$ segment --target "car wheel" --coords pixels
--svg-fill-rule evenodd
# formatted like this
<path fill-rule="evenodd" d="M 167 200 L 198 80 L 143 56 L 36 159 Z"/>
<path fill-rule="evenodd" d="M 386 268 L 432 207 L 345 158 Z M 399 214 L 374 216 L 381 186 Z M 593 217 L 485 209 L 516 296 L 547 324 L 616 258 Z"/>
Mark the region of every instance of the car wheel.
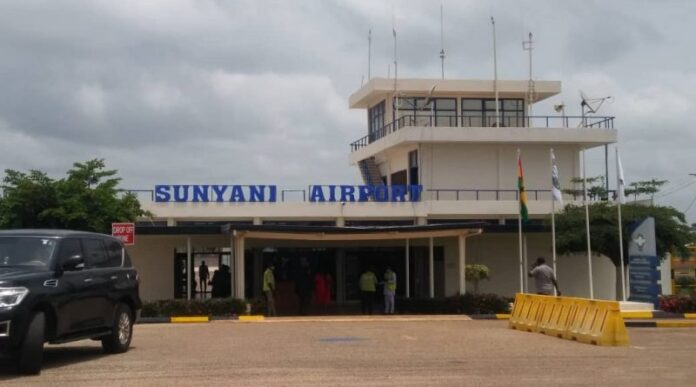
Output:
<path fill-rule="evenodd" d="M 43 349 L 45 330 L 45 315 L 42 311 L 33 315 L 25 336 L 19 348 L 18 361 L 17 365 L 19 373 L 28 374 L 40 374 L 43 355 Z"/>
<path fill-rule="evenodd" d="M 133 314 L 128 306 L 124 304 L 119 304 L 116 311 L 112 333 L 102 338 L 102 346 L 105 352 L 110 353 L 122 353 L 128 350 L 132 338 L 133 324 Z"/>

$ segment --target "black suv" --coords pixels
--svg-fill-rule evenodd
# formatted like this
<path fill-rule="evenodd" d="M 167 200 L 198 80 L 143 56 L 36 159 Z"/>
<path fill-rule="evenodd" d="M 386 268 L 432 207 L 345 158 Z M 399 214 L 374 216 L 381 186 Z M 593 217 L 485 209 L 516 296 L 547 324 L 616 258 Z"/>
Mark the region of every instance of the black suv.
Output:
<path fill-rule="evenodd" d="M 141 306 L 138 290 L 138 276 L 121 241 L 108 235 L 73 231 L 47 230 L 9 230 L 0 232 L 0 353 L 16 358 L 19 372 L 32 374 L 40 373 L 44 342 L 61 343 L 89 338 L 100 341 L 106 353 L 126 352 L 131 342 L 133 324 L 137 312 Z"/>

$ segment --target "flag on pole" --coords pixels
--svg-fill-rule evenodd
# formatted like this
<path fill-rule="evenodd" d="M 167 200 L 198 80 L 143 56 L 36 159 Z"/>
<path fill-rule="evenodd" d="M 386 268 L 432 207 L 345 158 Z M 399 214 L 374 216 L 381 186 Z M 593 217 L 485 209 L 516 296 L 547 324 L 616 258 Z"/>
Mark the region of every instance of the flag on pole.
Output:
<path fill-rule="evenodd" d="M 618 149 L 617 150 L 617 189 L 617 200 L 622 204 L 626 204 L 625 191 L 625 183 L 622 165 Z"/>
<path fill-rule="evenodd" d="M 552 182 L 552 192 L 553 200 L 558 202 L 563 205 L 562 193 L 560 189 L 558 170 L 556 162 L 554 150 L 551 148 L 551 158 L 552 168 L 551 172 Z"/>
<path fill-rule="evenodd" d="M 524 186 L 524 179 L 522 163 L 521 156 L 519 149 L 518 150 L 518 158 L 517 162 L 518 166 L 518 187 L 519 193 L 520 213 L 521 219 L 526 222 L 528 219 L 527 198 Z"/>

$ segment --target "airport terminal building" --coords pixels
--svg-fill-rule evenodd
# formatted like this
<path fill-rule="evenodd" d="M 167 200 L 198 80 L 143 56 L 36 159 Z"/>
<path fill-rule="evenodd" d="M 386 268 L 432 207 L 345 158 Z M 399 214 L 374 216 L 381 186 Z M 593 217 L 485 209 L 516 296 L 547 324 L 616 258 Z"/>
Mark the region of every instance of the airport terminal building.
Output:
<path fill-rule="evenodd" d="M 139 194 L 143 207 L 154 215 L 152 219 L 141 219 L 136 226 L 136 243 L 128 249 L 141 277 L 141 295 L 144 300 L 200 297 L 196 269 L 205 260 L 212 272 L 223 265 L 231 270 L 230 293 L 237 298 L 261 298 L 261 277 L 266 264 L 275 262 L 278 305 L 292 305 L 295 286 L 294 274 L 301 265 L 309 265 L 313 272 L 328 273 L 333 280 L 332 301 L 339 306 L 359 300 L 357 280 L 366 267 L 375 266 L 379 277 L 388 265 L 397 273 L 397 296 L 425 298 L 462 294 L 473 289 L 464 276 L 465 264 L 485 264 L 490 270 L 491 280 L 481 282 L 478 291 L 510 296 L 529 285 L 525 274 L 522 285 L 520 272 L 538 256 L 552 257 L 551 234 L 542 223 L 552 209 L 550 149 L 554 149 L 562 188 L 572 187 L 571 178 L 581 176 L 581 151 L 617 142 L 617 132 L 613 117 L 529 116 L 529 81 L 504 80 L 373 79 L 349 97 L 349 108 L 366 110 L 367 126 L 354 130 L 358 139 L 349 145 L 348 161 L 360 170 L 364 182 L 360 185 L 309 185 L 304 189 L 287 189 L 272 185 L 239 185 L 235 181 L 208 185 L 160 184 Z M 565 295 L 589 296 L 587 257 L 558 256 L 557 275 Z M 609 258 L 597 256 L 593 257 L 594 297 L 615 300 L 617 271 Z M 522 266 L 519 259 L 517 165 L 518 148 L 523 161 L 530 220 L 524 227 Z M 533 103 L 561 93 L 560 81 L 535 81 Z M 581 197 L 564 196 L 565 203 L 581 202 Z"/>

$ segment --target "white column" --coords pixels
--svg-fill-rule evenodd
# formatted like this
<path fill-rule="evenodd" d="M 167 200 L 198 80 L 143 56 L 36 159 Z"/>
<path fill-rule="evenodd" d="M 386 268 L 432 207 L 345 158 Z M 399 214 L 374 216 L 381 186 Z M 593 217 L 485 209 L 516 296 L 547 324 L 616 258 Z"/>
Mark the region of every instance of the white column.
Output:
<path fill-rule="evenodd" d="M 429 297 L 434 299 L 434 245 L 434 241 L 432 237 L 429 240 Z"/>
<path fill-rule="evenodd" d="M 236 280 L 236 290 L 235 297 L 241 299 L 245 299 L 245 286 L 244 275 L 245 269 L 244 260 L 245 262 L 244 255 L 245 248 L 244 245 L 244 236 L 239 236 L 237 240 L 237 250 L 235 266 L 236 266 L 235 274 Z"/>
<path fill-rule="evenodd" d="M 237 256 L 237 252 L 235 249 L 236 245 L 235 240 L 234 230 L 230 235 L 230 258 L 229 262 L 230 268 L 230 273 L 231 277 L 230 282 L 231 289 L 230 290 L 230 294 L 232 297 L 236 297 L 235 287 L 236 283 L 236 275 L 235 277 L 236 269 L 236 263 L 235 261 Z"/>
<path fill-rule="evenodd" d="M 466 292 L 466 274 L 465 270 L 466 264 L 465 241 L 465 236 L 460 234 L 458 237 L 459 255 L 459 293 L 463 296 Z"/>
<path fill-rule="evenodd" d="M 191 269 L 192 267 L 192 253 L 191 238 L 187 236 L 187 259 L 186 263 L 187 267 L 186 266 L 187 280 L 187 300 L 191 300 L 192 296 L 193 273 Z"/>
<path fill-rule="evenodd" d="M 410 298 L 410 240 L 406 238 L 405 243 L 405 294 L 406 298 Z"/>

